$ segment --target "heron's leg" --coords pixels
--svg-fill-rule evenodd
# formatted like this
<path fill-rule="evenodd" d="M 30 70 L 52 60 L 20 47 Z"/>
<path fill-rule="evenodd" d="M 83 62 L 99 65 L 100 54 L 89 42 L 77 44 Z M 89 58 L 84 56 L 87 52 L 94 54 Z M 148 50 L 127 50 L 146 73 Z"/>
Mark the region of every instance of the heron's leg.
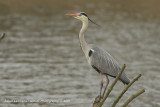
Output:
<path fill-rule="evenodd" d="M 103 94 L 102 98 L 103 98 L 105 93 L 108 86 L 109 82 L 108 76 L 106 74 L 106 84 Z"/>
<path fill-rule="evenodd" d="M 100 73 L 100 84 L 101 82 L 100 91 L 100 97 L 101 99 L 101 94 L 103 86 L 103 80 L 102 73 Z"/>

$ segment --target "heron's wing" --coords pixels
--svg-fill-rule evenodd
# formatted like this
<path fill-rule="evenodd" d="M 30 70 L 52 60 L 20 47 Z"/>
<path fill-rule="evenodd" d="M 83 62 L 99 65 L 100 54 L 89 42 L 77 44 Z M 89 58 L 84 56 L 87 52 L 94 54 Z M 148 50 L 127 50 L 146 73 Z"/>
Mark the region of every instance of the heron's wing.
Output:
<path fill-rule="evenodd" d="M 120 67 L 117 61 L 107 52 L 103 49 L 95 46 L 92 46 L 91 48 L 93 51 L 92 55 L 90 56 L 91 66 L 94 66 L 95 67 L 102 72 L 102 73 L 107 74 L 114 77 L 117 75 L 121 68 Z"/>
<path fill-rule="evenodd" d="M 94 46 L 91 46 L 92 55 L 91 53 L 90 56 L 90 63 L 93 68 L 99 72 L 103 72 L 101 73 L 106 74 L 113 77 L 116 77 L 118 73 L 121 69 L 117 61 L 107 52 L 103 49 L 93 45 Z M 127 77 L 125 73 L 123 72 L 120 77 L 119 79 L 125 84 L 129 84 L 130 81 Z"/>

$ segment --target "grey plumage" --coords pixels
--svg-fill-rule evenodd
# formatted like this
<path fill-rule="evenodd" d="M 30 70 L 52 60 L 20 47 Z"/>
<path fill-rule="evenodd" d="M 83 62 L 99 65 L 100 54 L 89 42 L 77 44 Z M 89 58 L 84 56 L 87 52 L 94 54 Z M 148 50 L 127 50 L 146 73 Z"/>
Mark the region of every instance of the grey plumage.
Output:
<path fill-rule="evenodd" d="M 108 52 L 103 49 L 98 47 L 95 45 L 89 45 L 90 49 L 94 50 L 93 51 L 93 52 L 89 59 L 90 63 L 90 65 L 96 67 L 102 74 L 106 74 L 112 77 L 116 77 L 118 73 L 121 69 L 118 63 Z M 124 84 L 128 84 L 130 81 L 127 77 L 125 73 L 123 72 L 121 76 L 120 75 L 120 79 Z"/>

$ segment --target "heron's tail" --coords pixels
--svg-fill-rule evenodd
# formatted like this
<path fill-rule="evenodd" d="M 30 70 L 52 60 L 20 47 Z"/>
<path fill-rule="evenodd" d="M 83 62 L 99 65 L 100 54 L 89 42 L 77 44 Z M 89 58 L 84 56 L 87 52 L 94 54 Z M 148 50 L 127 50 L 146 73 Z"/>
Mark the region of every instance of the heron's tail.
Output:
<path fill-rule="evenodd" d="M 123 73 L 122 74 L 119 79 L 121 81 L 126 85 L 127 85 L 131 82 L 130 81 L 126 75 L 127 74 Z"/>

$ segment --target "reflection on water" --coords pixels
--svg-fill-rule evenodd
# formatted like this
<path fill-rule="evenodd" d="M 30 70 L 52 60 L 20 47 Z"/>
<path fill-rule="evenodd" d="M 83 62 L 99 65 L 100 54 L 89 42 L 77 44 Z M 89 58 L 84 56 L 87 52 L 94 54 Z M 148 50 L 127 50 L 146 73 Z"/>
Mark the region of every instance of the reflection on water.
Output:
<path fill-rule="evenodd" d="M 98 73 L 90 69 L 80 47 L 78 39 L 78 33 L 81 26 L 79 21 L 65 16 L 47 17 L 12 15 L 14 16 L 0 16 L 1 27 L 0 27 L 1 31 L 6 32 L 7 37 L 0 43 L 0 91 L 2 106 L 6 107 L 9 106 L 15 107 L 24 105 L 38 107 L 42 106 L 46 107 L 53 106 L 59 107 L 64 106 L 75 107 L 76 106 L 86 107 L 91 106 L 94 99 L 99 93 L 99 78 Z M 89 28 L 86 34 L 87 42 L 96 44 L 106 49 L 118 60 L 122 66 L 126 62 L 127 66 L 126 72 L 130 79 L 141 73 L 143 77 L 137 82 L 133 86 L 124 96 L 120 103 L 121 104 L 132 94 L 142 88 L 146 88 L 146 92 L 128 106 L 131 107 L 138 105 L 135 107 L 156 107 L 159 105 L 160 93 L 159 73 L 160 69 L 160 62 L 159 58 L 160 48 L 159 50 L 160 42 L 160 25 L 157 21 L 149 19 L 144 19 L 137 16 L 137 18 L 127 17 L 125 13 L 118 14 L 109 13 L 105 16 L 102 11 L 90 16 L 103 27 L 99 28 L 94 25 L 90 24 Z M 120 90 L 124 88 L 123 84 L 119 82 L 117 86 L 114 89 L 109 98 L 106 102 L 108 106 L 113 102 L 113 98 L 117 96 Z M 7 102 L 7 100 L 25 100 L 34 101 L 41 100 L 36 103 L 25 103 L 23 102 L 19 103 Z M 110 79 L 111 83 L 113 80 L 111 77 Z M 55 103 L 48 103 L 50 101 Z"/>

